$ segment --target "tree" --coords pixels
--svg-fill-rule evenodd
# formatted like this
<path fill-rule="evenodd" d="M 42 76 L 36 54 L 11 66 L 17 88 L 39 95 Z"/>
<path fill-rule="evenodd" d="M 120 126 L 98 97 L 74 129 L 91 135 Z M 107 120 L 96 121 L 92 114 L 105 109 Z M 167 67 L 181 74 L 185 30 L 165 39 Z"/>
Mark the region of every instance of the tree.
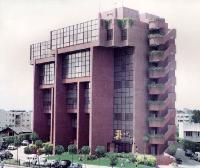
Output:
<path fill-rule="evenodd" d="M 144 146 L 144 154 L 146 154 L 146 147 L 149 140 L 149 136 L 147 135 L 146 134 L 143 138 Z"/>
<path fill-rule="evenodd" d="M 192 113 L 193 114 L 192 117 L 192 122 L 196 123 L 200 123 L 200 110 L 193 110 Z"/>
<path fill-rule="evenodd" d="M 166 150 L 164 151 L 170 155 L 175 156 L 177 149 L 177 145 L 175 144 L 170 144 Z"/>
<path fill-rule="evenodd" d="M 38 136 L 34 131 L 30 136 L 30 139 L 34 144 L 35 142 L 38 138 Z"/>
<path fill-rule="evenodd" d="M 73 155 L 77 153 L 77 149 L 76 145 L 72 144 L 68 146 L 68 151 L 70 155 L 71 153 L 72 157 L 72 164 L 73 162 Z"/>
<path fill-rule="evenodd" d="M 59 159 L 60 161 L 60 156 L 63 152 L 64 154 L 64 150 L 65 151 L 63 146 L 61 145 L 57 145 L 55 148 L 55 152 L 58 156 L 59 154 Z"/>
<path fill-rule="evenodd" d="M 36 139 L 35 144 L 37 148 L 37 149 L 42 148 L 43 144 L 42 140 L 37 140 Z"/>
<path fill-rule="evenodd" d="M 18 160 L 18 148 L 21 144 L 21 141 L 19 137 L 16 137 L 14 140 L 14 146 L 17 147 L 17 162 Z"/>

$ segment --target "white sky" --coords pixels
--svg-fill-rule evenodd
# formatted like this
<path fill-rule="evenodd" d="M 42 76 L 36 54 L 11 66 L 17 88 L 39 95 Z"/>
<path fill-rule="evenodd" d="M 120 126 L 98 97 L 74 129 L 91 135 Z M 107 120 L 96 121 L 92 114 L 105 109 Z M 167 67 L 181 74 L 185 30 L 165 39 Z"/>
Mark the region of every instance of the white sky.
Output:
<path fill-rule="evenodd" d="M 118 2 L 117 6 L 121 5 L 122 0 L 0 0 L 0 108 L 9 109 L 32 109 L 33 99 L 33 68 L 29 64 L 29 48 L 30 44 L 48 40 L 50 30 L 81 22 L 90 19 L 95 19 L 100 8 L 101 11 L 111 9 L 115 7 L 115 2 Z M 200 95 L 200 60 L 199 56 L 200 42 L 200 24 L 199 20 L 200 14 L 200 0 L 124 0 L 124 6 L 138 10 L 142 13 L 146 12 L 158 15 L 165 18 L 171 28 L 177 28 L 177 41 L 176 39 L 177 51 L 176 59 L 177 63 L 177 69 L 176 73 L 177 77 L 177 84 L 176 88 L 177 96 L 176 107 L 180 109 L 185 107 L 190 108 L 200 108 L 200 98 L 197 96 Z"/>

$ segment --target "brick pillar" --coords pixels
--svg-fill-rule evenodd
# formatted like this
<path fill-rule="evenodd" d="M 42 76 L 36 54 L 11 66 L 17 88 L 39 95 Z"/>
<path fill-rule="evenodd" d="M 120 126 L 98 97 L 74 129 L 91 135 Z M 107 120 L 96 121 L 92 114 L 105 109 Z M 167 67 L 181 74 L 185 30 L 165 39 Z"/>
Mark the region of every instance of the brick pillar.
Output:
<path fill-rule="evenodd" d="M 62 56 L 61 56 L 56 53 L 55 56 L 55 80 L 54 99 L 54 136 L 53 141 L 54 145 L 62 145 L 66 147 L 70 142 L 71 140 L 72 132 L 71 119 L 69 113 L 67 113 L 66 104 L 66 88 L 64 84 L 62 82 Z"/>
<path fill-rule="evenodd" d="M 92 81 L 91 85 L 92 97 L 92 107 L 90 117 L 90 135 L 89 139 L 91 151 L 93 153 L 97 145 L 98 146 L 105 146 L 106 150 L 107 148 L 107 144 L 112 142 L 113 132 L 113 100 L 114 78 L 114 59 L 113 49 L 111 48 L 97 47 L 99 48 L 92 48 L 91 51 L 91 55 Z"/>
<path fill-rule="evenodd" d="M 49 139 L 49 135 L 48 120 L 48 115 L 44 113 L 43 106 L 43 96 L 42 89 L 40 89 L 40 72 L 39 65 L 34 64 L 34 99 L 33 116 L 33 131 L 37 133 L 41 139 L 45 140 Z"/>
<path fill-rule="evenodd" d="M 78 149 L 82 149 L 80 148 L 85 145 L 90 145 L 88 144 L 89 138 L 89 114 L 86 114 L 84 108 L 84 83 L 82 83 L 78 82 L 77 88 L 78 98 L 77 96 L 78 103 L 77 101 L 78 106 L 77 119 L 77 145 Z"/>
<path fill-rule="evenodd" d="M 50 134 L 50 141 L 53 145 L 53 141 L 54 129 L 53 131 L 54 127 L 54 88 L 52 88 L 51 91 L 51 119 Z"/>

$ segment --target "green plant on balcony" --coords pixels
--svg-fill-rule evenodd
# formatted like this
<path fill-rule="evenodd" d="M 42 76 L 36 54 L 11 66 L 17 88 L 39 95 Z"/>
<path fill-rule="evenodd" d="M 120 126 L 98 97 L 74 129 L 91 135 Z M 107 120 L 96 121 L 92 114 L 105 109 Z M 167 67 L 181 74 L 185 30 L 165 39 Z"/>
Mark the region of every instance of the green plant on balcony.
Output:
<path fill-rule="evenodd" d="M 161 56 L 159 57 L 163 56 L 164 52 L 165 51 L 154 50 L 149 52 L 151 53 L 149 54 L 151 57 L 156 56 Z"/>
<path fill-rule="evenodd" d="M 129 26 L 131 26 L 131 28 L 134 24 L 134 20 L 129 18 L 128 21 Z"/>
<path fill-rule="evenodd" d="M 158 88 L 156 89 L 163 90 L 164 88 L 164 84 L 160 84 L 152 83 L 148 85 L 148 86 L 149 89 L 154 88 Z"/>
<path fill-rule="evenodd" d="M 155 34 L 150 34 L 149 33 L 148 38 L 163 38 L 164 34 L 162 33 L 157 33 Z"/>
<path fill-rule="evenodd" d="M 164 121 L 164 117 L 150 117 L 147 119 L 151 122 L 154 121 L 163 122 Z"/>
<path fill-rule="evenodd" d="M 165 68 L 158 66 L 160 67 L 152 66 L 150 68 L 149 66 L 149 70 L 150 72 L 154 71 L 152 72 L 157 71 L 163 71 L 164 69 Z"/>
<path fill-rule="evenodd" d="M 122 29 L 126 26 L 127 22 L 127 20 L 125 19 L 118 19 L 117 22 L 119 28 Z"/>
<path fill-rule="evenodd" d="M 154 100 L 156 101 L 151 100 L 147 103 L 149 103 L 149 105 L 159 105 L 160 106 L 164 104 L 164 101 L 158 101 Z"/>
<path fill-rule="evenodd" d="M 164 135 L 162 134 L 150 134 L 149 137 L 152 138 L 160 139 L 164 138 Z"/>

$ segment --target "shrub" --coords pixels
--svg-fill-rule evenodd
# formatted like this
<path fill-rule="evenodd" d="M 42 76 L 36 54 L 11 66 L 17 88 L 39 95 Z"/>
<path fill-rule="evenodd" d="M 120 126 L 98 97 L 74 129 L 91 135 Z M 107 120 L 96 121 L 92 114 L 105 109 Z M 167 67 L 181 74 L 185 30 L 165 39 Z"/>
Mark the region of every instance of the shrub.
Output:
<path fill-rule="evenodd" d="M 85 155 L 88 155 L 90 152 L 90 147 L 88 146 L 83 146 L 81 149 L 81 153 Z"/>
<path fill-rule="evenodd" d="M 65 151 L 63 146 L 61 145 L 57 145 L 55 148 L 55 153 L 59 155 L 62 155 L 60 154 L 64 153 L 64 151 Z"/>
<path fill-rule="evenodd" d="M 198 143 L 186 140 L 182 140 L 184 139 L 180 140 L 180 144 L 182 145 L 184 150 L 189 149 L 193 151 L 191 152 L 195 152 L 200 151 L 200 144 Z"/>
<path fill-rule="evenodd" d="M 36 145 L 30 145 L 29 149 L 30 149 L 31 154 L 36 154 L 37 153 L 37 149 Z"/>
<path fill-rule="evenodd" d="M 156 158 L 154 156 L 150 155 L 137 155 L 136 158 L 137 163 L 140 164 L 146 165 L 149 166 L 155 166 L 156 164 Z"/>
<path fill-rule="evenodd" d="M 172 144 L 168 146 L 168 148 L 164 151 L 170 155 L 175 156 L 177 149 L 177 145 L 176 144 Z"/>
<path fill-rule="evenodd" d="M 38 139 L 38 135 L 34 132 L 30 135 L 30 140 L 34 142 L 33 143 Z"/>
<path fill-rule="evenodd" d="M 48 155 L 49 155 L 53 153 L 53 145 L 49 143 L 45 143 L 44 145 L 43 143 L 44 153 Z"/>
<path fill-rule="evenodd" d="M 44 150 L 40 148 L 38 149 L 37 150 L 37 155 L 41 155 L 44 154 Z"/>
<path fill-rule="evenodd" d="M 87 158 L 87 160 L 96 160 L 97 158 L 97 156 L 95 155 L 88 155 Z"/>
<path fill-rule="evenodd" d="M 112 167 L 116 165 L 117 165 L 118 161 L 118 159 L 116 155 L 115 154 L 111 154 L 109 158 L 110 162 L 110 164 Z"/>
<path fill-rule="evenodd" d="M 68 152 L 71 154 L 76 154 L 77 153 L 77 149 L 76 145 L 72 144 L 68 146 Z"/>
<path fill-rule="evenodd" d="M 95 153 L 98 158 L 106 156 L 105 155 L 106 151 L 104 146 L 97 146 L 95 150 Z"/>
<path fill-rule="evenodd" d="M 15 136 L 7 136 L 9 137 L 4 137 L 3 139 L 5 143 L 9 145 L 10 144 L 14 143 Z"/>
<path fill-rule="evenodd" d="M 42 148 L 43 144 L 42 140 L 37 140 L 36 139 L 35 144 L 38 149 L 41 148 Z"/>
<path fill-rule="evenodd" d="M 29 147 L 25 147 L 24 149 L 24 153 L 27 154 L 32 154 L 30 148 Z"/>

